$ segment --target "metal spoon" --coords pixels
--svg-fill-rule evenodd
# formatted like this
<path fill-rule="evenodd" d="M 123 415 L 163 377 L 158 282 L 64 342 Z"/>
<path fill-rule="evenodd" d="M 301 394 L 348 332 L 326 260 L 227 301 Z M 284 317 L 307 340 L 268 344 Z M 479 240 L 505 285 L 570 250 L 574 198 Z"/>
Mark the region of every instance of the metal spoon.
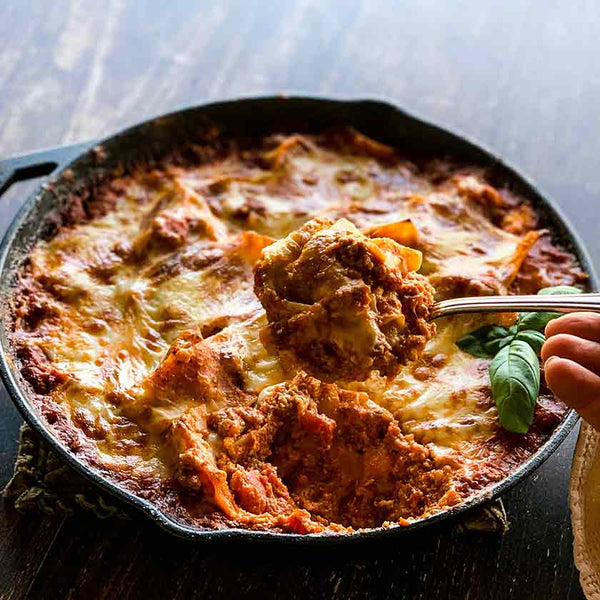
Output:
<path fill-rule="evenodd" d="M 600 293 L 584 293 L 580 294 L 558 295 L 530 295 L 469 297 L 446 300 L 434 303 L 430 312 L 430 320 L 456 314 L 494 312 L 550 311 L 564 313 L 585 311 L 590 312 L 600 312 Z"/>

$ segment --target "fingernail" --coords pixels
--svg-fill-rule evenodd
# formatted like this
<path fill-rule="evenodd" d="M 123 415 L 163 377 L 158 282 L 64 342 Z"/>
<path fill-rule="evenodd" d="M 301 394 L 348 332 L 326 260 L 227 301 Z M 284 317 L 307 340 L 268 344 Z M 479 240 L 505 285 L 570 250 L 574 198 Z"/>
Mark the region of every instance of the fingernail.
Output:
<path fill-rule="evenodd" d="M 550 363 L 558 358 L 557 356 L 550 356 L 544 363 L 544 368 L 547 368 Z"/>

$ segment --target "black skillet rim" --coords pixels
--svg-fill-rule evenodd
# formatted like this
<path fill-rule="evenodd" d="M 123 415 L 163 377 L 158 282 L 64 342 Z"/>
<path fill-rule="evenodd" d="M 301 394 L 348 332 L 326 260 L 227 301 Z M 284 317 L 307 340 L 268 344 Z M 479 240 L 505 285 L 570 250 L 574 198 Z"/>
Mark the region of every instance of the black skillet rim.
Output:
<path fill-rule="evenodd" d="M 577 413 L 570 411 L 542 447 L 507 477 L 456 507 L 413 522 L 408 526 L 382 527 L 341 534 L 294 534 L 259 531 L 238 528 L 218 529 L 200 529 L 184 525 L 151 503 L 118 486 L 77 458 L 61 444 L 27 398 L 27 390 L 14 365 L 2 319 L 0 363 L 0 375 L 12 400 L 24 418 L 67 463 L 96 486 L 141 511 L 166 531 L 182 538 L 193 540 L 237 540 L 282 543 L 295 546 L 324 545 L 389 538 L 410 533 L 459 515 L 493 500 L 522 480 L 541 465 L 560 445 L 571 431 L 578 420 Z M 479 144 L 474 143 L 460 134 L 433 124 L 396 107 L 393 103 L 385 100 L 339 99 L 295 95 L 291 97 L 284 96 L 237 99 L 200 105 L 172 112 L 137 124 L 102 140 L 99 144 L 103 145 L 172 119 L 194 114 L 244 106 L 245 109 L 268 108 L 283 103 L 307 103 L 312 108 L 326 104 L 329 109 L 341 109 L 387 111 L 390 119 L 397 118 L 401 127 L 414 128 L 422 135 L 441 136 L 443 143 L 456 150 L 446 153 L 471 155 L 478 162 L 492 166 L 503 179 L 520 190 L 540 210 L 552 229 L 575 254 L 588 275 L 591 289 L 598 290 L 598 280 L 585 247 L 556 204 L 528 179 Z M 19 229 L 48 187 L 54 182 L 58 182 L 65 171 L 77 163 L 95 164 L 95 149 L 87 149 L 75 158 L 55 171 L 47 183 L 39 187 L 27 200 L 10 225 L 0 246 L 0 276 L 5 284 L 15 267 L 7 268 L 7 262 L 13 247 Z M 6 285 L 3 295 L 8 295 L 11 285 Z"/>

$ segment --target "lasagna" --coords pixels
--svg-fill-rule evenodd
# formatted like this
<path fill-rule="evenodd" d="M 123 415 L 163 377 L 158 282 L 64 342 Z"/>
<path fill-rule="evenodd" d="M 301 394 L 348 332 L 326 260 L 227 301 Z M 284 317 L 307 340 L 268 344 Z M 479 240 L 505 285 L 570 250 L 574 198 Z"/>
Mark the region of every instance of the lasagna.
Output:
<path fill-rule="evenodd" d="M 400 365 L 414 358 L 433 334 L 434 326 L 427 322 L 435 291 L 425 277 L 415 272 L 421 265 L 421 253 L 401 245 L 389 238 L 370 238 L 363 234 L 349 221 L 341 219 L 334 223 L 325 218 L 315 218 L 290 235 L 266 248 L 261 259 L 255 267 L 255 292 L 265 309 L 270 325 L 269 330 L 281 356 L 287 355 L 310 374 L 327 381 L 366 380 L 373 371 L 389 377 L 397 374 Z"/>
<path fill-rule="evenodd" d="M 529 434 L 511 434 L 500 427 L 490 389 L 488 360 L 465 354 L 454 342 L 484 322 L 510 324 L 516 316 L 457 316 L 428 323 L 428 310 L 433 299 L 485 294 L 534 293 L 544 286 L 582 283 L 586 278 L 572 255 L 555 244 L 527 200 L 488 180 L 485 170 L 441 158 L 410 157 L 346 127 L 317 134 L 276 134 L 260 139 L 213 138 L 193 144 L 157 163 L 115 173 L 100 184 L 72 194 L 53 237 L 36 243 L 23 263 L 11 299 L 10 337 L 16 361 L 38 410 L 62 444 L 98 472 L 190 527 L 239 528 L 303 534 L 351 532 L 363 528 L 403 526 L 465 501 L 515 469 L 544 443 L 568 411 L 543 384 Z"/>

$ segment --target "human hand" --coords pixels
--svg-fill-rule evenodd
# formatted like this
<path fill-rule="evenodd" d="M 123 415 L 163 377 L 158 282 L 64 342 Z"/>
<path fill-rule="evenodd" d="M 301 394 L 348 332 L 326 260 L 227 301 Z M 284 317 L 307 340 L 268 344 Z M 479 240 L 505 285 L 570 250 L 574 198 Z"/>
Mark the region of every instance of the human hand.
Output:
<path fill-rule="evenodd" d="M 579 413 L 583 419 L 590 423 L 595 429 L 600 430 L 600 314 L 582 312 L 569 314 L 549 322 L 545 329 L 546 339 L 541 352 L 547 384 L 556 396 Z"/>

